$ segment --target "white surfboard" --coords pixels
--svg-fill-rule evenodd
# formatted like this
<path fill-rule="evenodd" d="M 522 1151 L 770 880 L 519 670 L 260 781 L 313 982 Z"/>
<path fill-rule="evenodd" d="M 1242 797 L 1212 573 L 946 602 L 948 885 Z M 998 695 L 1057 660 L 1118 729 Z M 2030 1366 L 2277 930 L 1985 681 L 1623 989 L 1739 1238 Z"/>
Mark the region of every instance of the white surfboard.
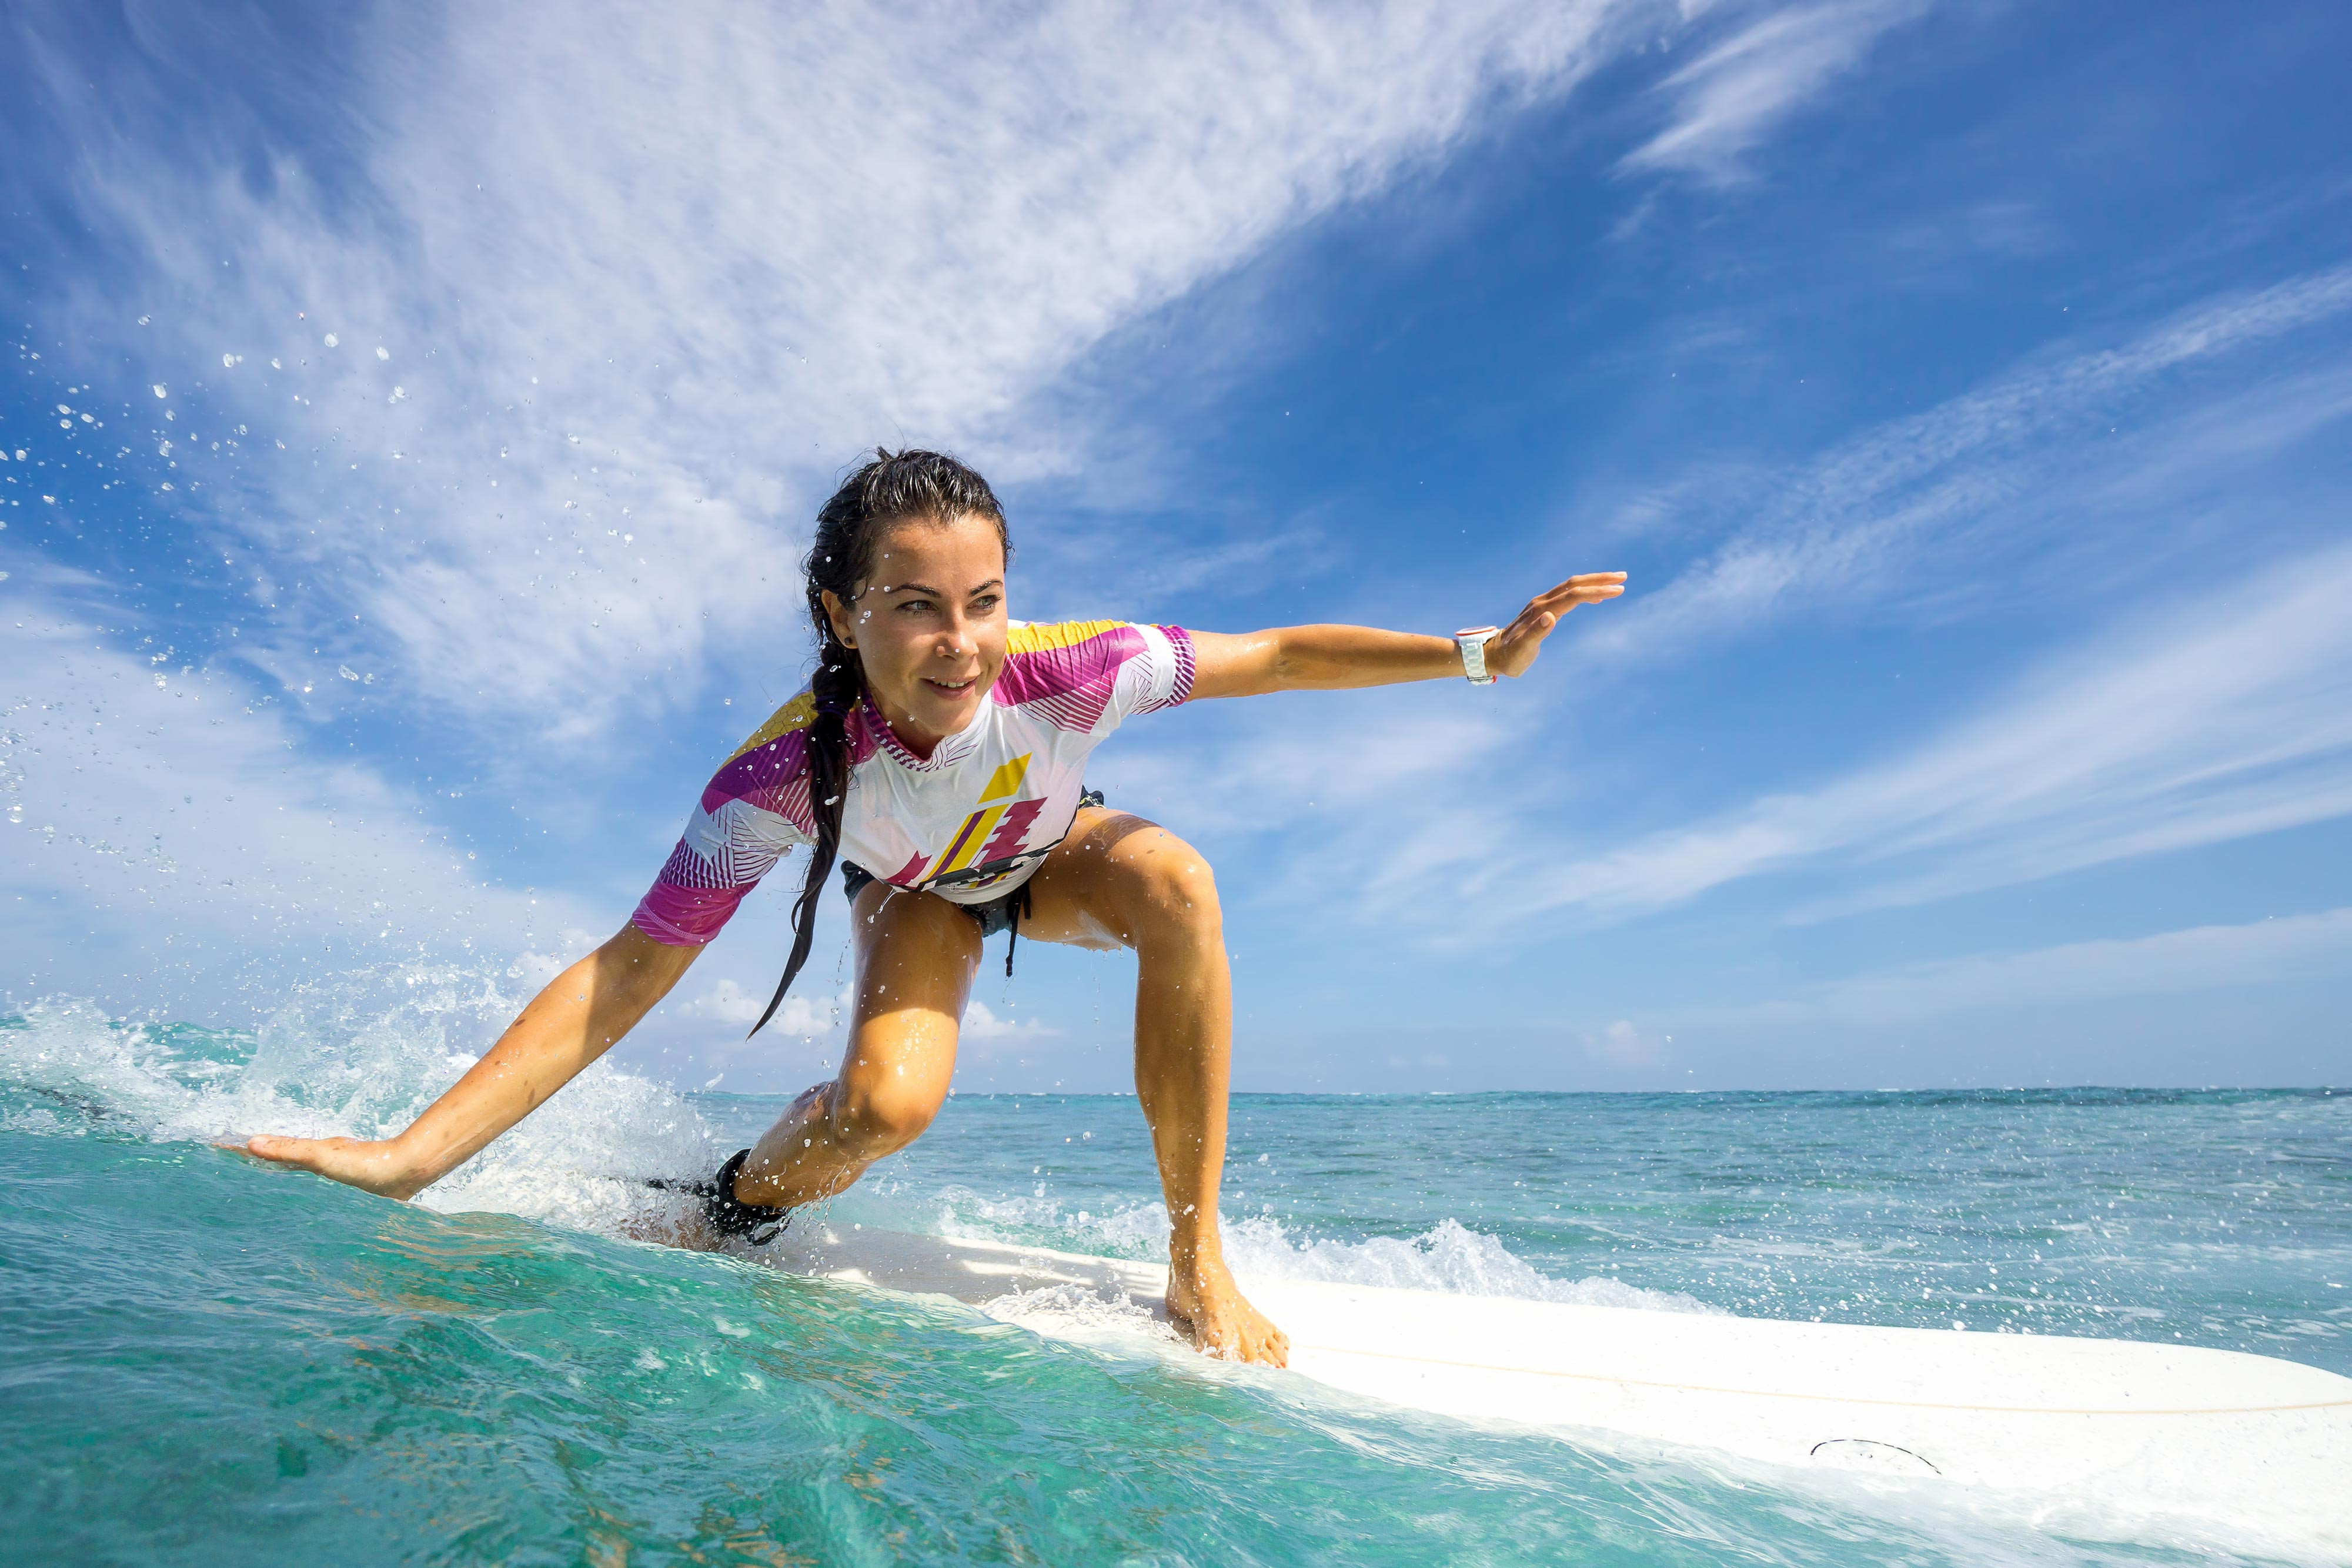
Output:
<path fill-rule="evenodd" d="M 2287 1361 L 2233 1352 L 2136 1342 L 1825 1324 L 1543 1302 L 1243 1275 L 1244 1291 L 1290 1336 L 1292 1372 L 1353 1395 L 1466 1420 L 1621 1434 L 1657 1443 L 1709 1448 L 1785 1468 L 1853 1471 L 1997 1491 L 2054 1523 L 2097 1530 L 2101 1521 L 2171 1521 L 2305 1553 L 2352 1559 L 2352 1379 Z M 981 1304 L 1048 1335 L 1076 1333 L 1084 1320 L 1064 1310 L 1075 1295 L 1129 1302 L 1163 1318 L 1164 1267 L 1008 1245 L 817 1223 L 761 1250 L 761 1260 L 796 1273 Z"/>

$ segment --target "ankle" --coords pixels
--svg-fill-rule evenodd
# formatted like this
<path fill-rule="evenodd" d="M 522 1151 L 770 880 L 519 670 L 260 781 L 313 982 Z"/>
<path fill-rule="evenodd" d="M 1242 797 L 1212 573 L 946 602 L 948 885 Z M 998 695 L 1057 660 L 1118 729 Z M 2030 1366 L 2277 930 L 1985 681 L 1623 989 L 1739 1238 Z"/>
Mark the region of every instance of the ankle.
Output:
<path fill-rule="evenodd" d="M 1169 1247 L 1171 1266 L 1181 1271 L 1194 1274 L 1223 1269 L 1222 1239 L 1214 1231 L 1188 1233 L 1181 1231 L 1171 1234 Z"/>

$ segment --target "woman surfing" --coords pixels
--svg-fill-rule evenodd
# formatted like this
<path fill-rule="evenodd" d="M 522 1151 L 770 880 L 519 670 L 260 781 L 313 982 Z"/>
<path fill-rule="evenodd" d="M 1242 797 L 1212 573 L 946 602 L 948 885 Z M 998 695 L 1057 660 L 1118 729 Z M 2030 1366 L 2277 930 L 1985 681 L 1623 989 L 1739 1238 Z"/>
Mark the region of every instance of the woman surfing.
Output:
<path fill-rule="evenodd" d="M 527 1115 L 625 1036 L 680 979 L 750 891 L 791 847 L 810 847 L 789 958 L 763 1026 L 809 957 L 819 899 L 837 861 L 853 911 L 856 1004 L 838 1074 L 802 1093 L 769 1133 L 698 1185 L 711 1229 L 756 1243 L 774 1235 L 794 1208 L 842 1192 L 873 1163 L 919 1137 L 947 1097 L 965 1002 L 989 935 L 1020 937 L 1138 954 L 1135 1074 L 1171 1219 L 1168 1311 L 1202 1351 L 1233 1359 L 1283 1364 L 1286 1338 L 1244 1298 L 1223 1260 L 1216 1210 L 1226 1139 L 1231 1024 L 1230 975 L 1213 875 L 1195 850 L 1155 823 L 1106 806 L 1082 782 L 1087 754 L 1126 718 L 1199 699 L 1525 674 L 1561 615 L 1622 592 L 1623 573 L 1580 574 L 1536 597 L 1508 625 L 1438 637 L 1340 625 L 1309 625 L 1230 635 L 1106 621 L 1026 625 L 1008 619 L 1009 538 L 1002 508 L 982 476 L 950 456 L 915 450 L 878 454 L 851 475 L 822 509 L 803 569 L 819 653 L 811 684 L 762 724 L 714 774 L 652 887 L 622 930 L 546 987 L 461 1079 L 392 1140 L 253 1136 L 247 1152 L 403 1200 L 437 1181 Z"/>

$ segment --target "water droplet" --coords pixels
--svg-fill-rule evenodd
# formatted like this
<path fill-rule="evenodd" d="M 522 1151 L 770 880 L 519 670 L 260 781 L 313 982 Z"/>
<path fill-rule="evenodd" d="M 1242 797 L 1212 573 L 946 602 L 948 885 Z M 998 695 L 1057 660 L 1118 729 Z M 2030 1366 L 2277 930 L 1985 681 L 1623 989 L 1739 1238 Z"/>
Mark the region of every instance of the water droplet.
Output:
<path fill-rule="evenodd" d="M 380 361 L 385 361 L 389 360 L 389 354 L 386 349 L 379 345 L 375 350 L 375 355 Z"/>
<path fill-rule="evenodd" d="M 335 333 L 328 333 L 323 336 L 323 342 L 326 347 L 332 348 L 339 346 L 339 339 Z"/>
<path fill-rule="evenodd" d="M 165 385 L 156 382 L 152 389 L 155 397 L 159 399 L 163 399 L 168 397 L 168 391 Z"/>
<path fill-rule="evenodd" d="M 232 368 L 236 361 L 236 355 L 225 352 L 222 357 L 222 363 L 225 368 Z"/>

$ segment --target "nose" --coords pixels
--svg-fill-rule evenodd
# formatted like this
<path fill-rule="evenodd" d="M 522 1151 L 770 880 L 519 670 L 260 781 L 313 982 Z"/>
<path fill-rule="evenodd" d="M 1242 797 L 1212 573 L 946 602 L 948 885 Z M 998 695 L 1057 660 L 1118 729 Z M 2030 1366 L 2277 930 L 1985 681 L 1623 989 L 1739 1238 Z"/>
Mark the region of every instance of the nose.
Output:
<path fill-rule="evenodd" d="M 940 636 L 934 645 L 937 656 L 961 664 L 977 653 L 977 640 L 972 632 L 970 618 L 961 609 L 950 609 Z"/>

